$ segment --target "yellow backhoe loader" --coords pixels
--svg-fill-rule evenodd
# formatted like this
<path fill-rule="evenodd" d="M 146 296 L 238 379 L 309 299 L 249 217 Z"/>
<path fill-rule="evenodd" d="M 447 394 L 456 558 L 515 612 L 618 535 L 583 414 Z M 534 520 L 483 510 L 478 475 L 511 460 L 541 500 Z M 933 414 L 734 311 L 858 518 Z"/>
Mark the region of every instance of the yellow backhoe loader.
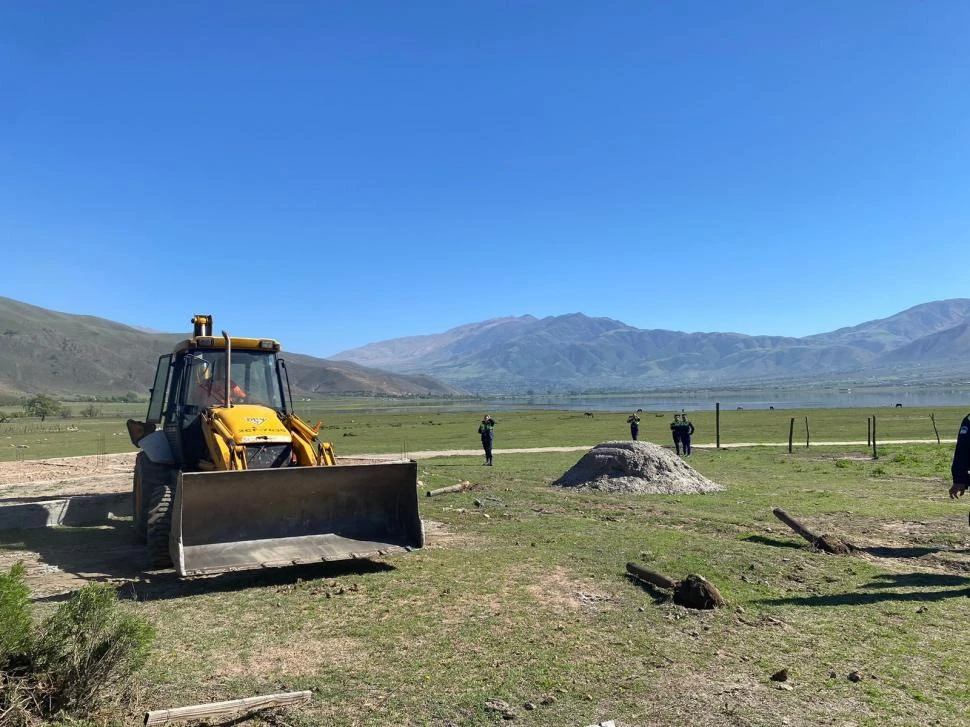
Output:
<path fill-rule="evenodd" d="M 153 568 L 173 566 L 181 576 L 375 556 L 423 547 L 423 530 L 418 510 L 416 462 L 410 460 L 345 464 L 336 458 L 331 443 L 318 440 L 317 431 L 295 415 L 285 363 L 277 340 L 213 336 L 211 315 L 195 315 L 193 336 L 159 359 L 145 422 L 128 420 L 128 432 L 138 449 L 133 481 L 133 516 L 135 529 L 147 544 Z"/>

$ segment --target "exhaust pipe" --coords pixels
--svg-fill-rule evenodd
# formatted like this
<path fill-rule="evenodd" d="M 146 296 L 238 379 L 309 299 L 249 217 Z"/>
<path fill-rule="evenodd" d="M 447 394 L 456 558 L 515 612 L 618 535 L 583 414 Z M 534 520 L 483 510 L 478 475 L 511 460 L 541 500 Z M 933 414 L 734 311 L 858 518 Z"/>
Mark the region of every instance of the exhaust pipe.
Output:
<path fill-rule="evenodd" d="M 225 365 L 225 397 L 224 406 L 227 408 L 231 407 L 231 393 L 230 389 L 231 385 L 231 342 L 229 334 L 224 329 L 222 333 L 225 343 L 225 354 L 226 358 Z"/>

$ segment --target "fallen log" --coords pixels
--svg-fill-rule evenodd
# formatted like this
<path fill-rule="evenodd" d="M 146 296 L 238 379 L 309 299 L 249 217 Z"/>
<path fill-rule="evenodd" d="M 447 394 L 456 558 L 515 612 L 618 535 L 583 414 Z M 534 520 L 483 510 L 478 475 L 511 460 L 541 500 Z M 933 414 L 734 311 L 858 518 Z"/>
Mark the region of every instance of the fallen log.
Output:
<path fill-rule="evenodd" d="M 666 590 L 672 590 L 674 602 L 685 607 L 699 609 L 712 609 L 725 606 L 726 602 L 715 586 L 701 576 L 693 574 L 687 576 L 685 580 L 677 582 L 659 573 L 647 569 L 634 563 L 627 563 L 626 568 L 628 573 L 636 578 Z"/>
<path fill-rule="evenodd" d="M 780 508 L 774 508 L 773 513 L 776 517 L 787 525 L 795 532 L 818 549 L 830 553 L 844 555 L 850 553 L 852 549 L 850 545 L 831 535 L 817 535 L 808 529 L 797 520 Z"/>
<path fill-rule="evenodd" d="M 171 722 L 196 720 L 204 718 L 230 716 L 238 713 L 278 707 L 298 706 L 309 702 L 311 698 L 311 691 L 300 691 L 251 697 L 221 702 L 209 703 L 184 707 L 147 711 L 144 720 L 144 725 L 163 725 Z"/>
<path fill-rule="evenodd" d="M 461 492 L 470 488 L 472 484 L 466 480 L 455 485 L 439 488 L 434 490 L 430 490 L 426 493 L 428 497 L 444 494 Z"/>

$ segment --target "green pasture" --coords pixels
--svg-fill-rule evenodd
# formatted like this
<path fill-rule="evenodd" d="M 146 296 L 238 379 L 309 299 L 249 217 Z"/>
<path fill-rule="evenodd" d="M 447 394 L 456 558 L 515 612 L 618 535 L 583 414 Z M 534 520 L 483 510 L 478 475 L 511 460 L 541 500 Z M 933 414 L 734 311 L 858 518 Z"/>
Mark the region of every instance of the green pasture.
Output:
<path fill-rule="evenodd" d="M 953 441 L 966 409 L 954 407 L 922 408 L 768 410 L 720 411 L 720 444 L 747 443 L 783 444 L 786 451 L 791 429 L 794 448 L 825 442 L 866 442 L 871 420 L 875 420 L 877 442 L 903 439 L 936 441 L 937 430 L 942 441 Z M 338 455 L 478 448 L 477 426 L 484 412 L 455 412 L 427 401 L 422 409 L 414 412 L 412 403 L 402 404 L 407 410 L 394 409 L 394 402 L 345 399 L 298 403 L 297 412 L 312 425 L 322 421 L 322 437 L 333 442 Z M 102 415 L 95 418 L 19 418 L 0 423 L 0 461 L 134 451 L 124 426 L 127 418 L 143 419 L 148 405 L 142 404 L 104 404 Z M 497 420 L 495 447 L 500 449 L 548 446 L 589 446 L 608 439 L 629 439 L 628 412 L 594 412 L 592 418 L 579 411 L 555 410 L 491 412 Z M 639 439 L 662 444 L 669 443 L 671 413 L 642 413 Z M 715 444 L 717 418 L 713 410 L 690 413 L 696 428 L 694 443 L 700 446 Z"/>
<path fill-rule="evenodd" d="M 868 725 L 965 724 L 970 688 L 964 657 L 970 647 L 970 534 L 965 507 L 946 498 L 949 445 L 890 445 L 876 462 L 861 448 L 803 448 L 790 455 L 771 447 L 696 451 L 690 464 L 726 488 L 712 495 L 640 496 L 561 491 L 549 483 L 578 460 L 579 453 L 509 454 L 483 469 L 477 457 L 440 458 L 420 462 L 421 492 L 467 480 L 475 485 L 471 491 L 419 500 L 431 535 L 427 549 L 379 563 L 333 565 L 181 583 L 169 579 L 136 587 L 139 600 L 129 606 L 155 622 L 161 635 L 145 680 L 142 707 L 157 707 L 286 690 L 313 689 L 313 704 L 265 724 L 306 725 L 498 725 L 505 721 L 487 702 L 499 698 L 515 710 L 515 724 L 581 726 L 612 719 L 619 725 Z M 674 605 L 666 593 L 631 581 L 624 572 L 630 560 L 676 579 L 701 573 L 718 587 L 730 605 L 719 611 L 693 611 Z M 830 556 L 815 551 L 771 515 L 778 506 L 819 532 L 836 534 L 863 549 L 857 556 Z M 770 680 L 780 669 L 788 669 L 788 682 Z"/>
<path fill-rule="evenodd" d="M 489 700 L 503 700 L 515 714 L 514 725 L 584 726 L 612 719 L 618 725 L 966 725 L 970 683 L 965 662 L 970 646 L 970 504 L 947 498 L 952 443 L 936 444 L 928 409 L 721 412 L 722 443 L 762 441 L 764 446 L 696 449 L 688 463 L 726 489 L 709 495 L 615 495 L 561 490 L 550 486 L 583 452 L 503 454 L 487 469 L 475 455 L 420 460 L 419 500 L 429 536 L 426 549 L 391 558 L 180 581 L 169 574 L 149 574 L 120 590 L 128 608 L 150 619 L 159 632 L 149 666 L 141 675 L 137 701 L 118 718 L 136 724 L 144 710 L 301 689 L 314 691 L 310 706 L 254 718 L 251 725 L 495 725 L 507 723 Z M 477 413 L 321 411 L 304 412 L 310 421 L 322 419 L 340 454 L 477 448 Z M 581 445 L 628 437 L 625 412 L 585 417 L 581 411 L 498 412 L 497 448 Z M 631 560 L 677 580 L 695 572 L 718 586 L 729 606 L 715 611 L 692 611 L 673 604 L 666 592 L 629 580 L 624 565 Z M 817 532 L 833 534 L 861 548 L 853 557 L 816 552 L 771 514 L 779 506 Z M 130 538 L 126 522 L 111 530 L 77 528 L 60 535 L 107 548 L 106 537 Z M 45 456 L 84 453 L 81 439 L 46 430 Z M 932 440 L 928 443 L 881 445 L 876 460 L 866 442 L 866 417 L 875 413 L 879 438 Z M 667 444 L 669 418 L 646 415 L 641 422 L 641 438 Z M 963 410 L 934 411 L 942 437 L 953 440 Z M 714 442 L 714 412 L 692 414 L 700 444 Z M 427 498 L 426 491 L 468 480 L 474 486 L 466 492 Z M 804 447 L 804 416 L 814 441 L 859 441 L 854 445 Z M 15 533 L 0 534 L 0 549 L 13 552 L 25 542 Z M 119 418 L 91 421 L 106 434 L 124 426 Z M 787 453 L 790 417 L 796 416 L 796 447 Z M 787 682 L 770 679 L 787 668 Z M 0 433 L 17 437 L 16 424 Z"/>

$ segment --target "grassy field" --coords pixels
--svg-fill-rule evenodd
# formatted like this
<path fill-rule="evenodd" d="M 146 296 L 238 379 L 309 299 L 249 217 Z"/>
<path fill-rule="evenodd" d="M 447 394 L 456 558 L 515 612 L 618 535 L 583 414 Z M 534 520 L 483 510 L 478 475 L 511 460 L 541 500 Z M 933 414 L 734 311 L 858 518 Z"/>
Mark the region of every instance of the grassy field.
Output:
<path fill-rule="evenodd" d="M 966 506 L 946 497 L 952 444 L 883 445 L 876 461 L 865 445 L 867 412 L 822 410 L 791 412 L 721 412 L 722 442 L 782 442 L 786 445 L 696 450 L 689 464 L 726 488 L 710 495 L 640 496 L 564 491 L 550 486 L 582 453 L 538 453 L 497 455 L 494 468 L 482 468 L 478 456 L 421 460 L 421 492 L 469 479 L 475 487 L 467 492 L 419 500 L 430 533 L 429 548 L 383 562 L 344 563 L 183 582 L 158 574 L 123 590 L 131 608 L 156 624 L 160 635 L 134 711 L 297 689 L 313 689 L 312 705 L 261 721 L 276 725 L 494 725 L 506 722 L 488 700 L 503 700 L 515 713 L 515 725 L 585 725 L 611 719 L 618 725 L 967 725 L 970 685 L 965 656 L 970 649 L 970 542 Z M 324 418 L 340 453 L 477 447 L 477 415 L 336 412 Z M 596 443 L 628 436 L 624 414 L 585 416 L 580 412 L 503 413 L 496 431 L 498 448 Z M 695 612 L 673 604 L 666 593 L 631 581 L 624 572 L 631 560 L 678 580 L 697 572 L 715 584 L 729 603 L 725 609 Z M 819 533 L 834 533 L 863 549 L 851 557 L 817 553 L 772 515 L 772 507 L 781 507 Z M 936 439 L 926 410 L 876 411 L 880 439 Z M 808 418 L 813 440 L 862 440 L 862 446 L 803 446 L 787 454 L 789 417 Z M 644 417 L 640 437 L 667 444 L 669 417 Z M 952 440 L 963 411 L 935 411 L 941 435 Z M 700 443 L 713 442 L 713 412 L 693 415 Z M 785 683 L 770 680 L 781 668 L 789 671 Z"/>
<path fill-rule="evenodd" d="M 875 417 L 877 440 L 936 440 L 933 419 L 942 440 L 953 440 L 966 409 L 952 408 L 889 408 L 876 410 L 838 409 L 720 411 L 720 441 L 723 446 L 741 442 L 785 444 L 786 452 L 792 418 L 794 447 L 804 448 L 807 442 L 867 442 L 868 418 Z M 311 424 L 323 421 L 322 437 L 332 440 L 339 455 L 478 448 L 477 426 L 483 414 L 430 409 L 421 412 L 388 410 L 374 414 L 375 403 L 341 399 L 330 402 L 301 403 L 297 412 Z M 105 404 L 103 415 L 96 418 L 15 419 L 0 424 L 0 461 L 134 451 L 124 426 L 127 418 L 144 419 L 146 404 Z M 604 440 L 628 438 L 627 412 L 598 412 L 587 418 L 582 411 L 512 411 L 497 413 L 496 448 L 592 445 Z M 665 444 L 670 441 L 670 415 L 647 412 L 641 418 L 640 439 Z M 690 414 L 696 428 L 694 442 L 700 445 L 716 443 L 715 411 L 698 411 Z"/>

